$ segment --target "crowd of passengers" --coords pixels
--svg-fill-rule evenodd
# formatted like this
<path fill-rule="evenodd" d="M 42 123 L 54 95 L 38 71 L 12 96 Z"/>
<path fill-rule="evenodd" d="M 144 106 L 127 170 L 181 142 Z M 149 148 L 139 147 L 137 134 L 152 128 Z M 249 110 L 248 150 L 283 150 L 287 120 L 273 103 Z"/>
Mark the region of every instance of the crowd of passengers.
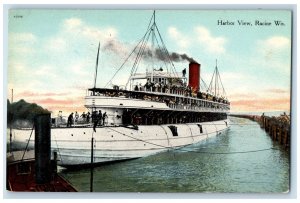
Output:
<path fill-rule="evenodd" d="M 136 125 L 150 125 L 171 124 L 187 123 L 202 122 L 215 121 L 219 120 L 223 120 L 227 118 L 226 114 L 201 113 L 185 113 L 187 114 L 181 113 L 164 113 L 157 111 L 158 112 L 142 113 L 134 113 L 133 115 L 131 110 L 124 110 L 122 117 L 122 123 L 125 125 L 131 124 Z"/>
<path fill-rule="evenodd" d="M 157 111 L 152 111 L 136 113 L 135 114 L 133 110 L 128 109 L 124 110 L 122 115 L 119 115 L 116 111 L 112 119 L 112 123 L 108 123 L 108 116 L 106 112 L 102 113 L 101 110 L 97 111 L 92 111 L 92 113 L 88 112 L 88 113 L 83 112 L 80 116 L 76 110 L 75 115 L 73 112 L 68 116 L 67 123 L 67 127 L 71 127 L 77 124 L 92 124 L 95 132 L 97 126 L 105 126 L 114 125 L 116 122 L 116 120 L 122 119 L 122 125 L 149 125 L 172 124 L 184 123 L 205 122 L 212 121 L 223 120 L 227 118 L 226 114 L 201 113 L 197 113 L 167 112 L 168 113 Z M 59 117 L 61 122 L 63 121 L 61 112 L 60 110 Z"/>
<path fill-rule="evenodd" d="M 143 87 L 141 84 L 135 86 L 134 91 L 125 91 L 119 90 L 118 86 L 115 86 L 113 90 L 112 91 L 108 91 L 102 92 L 105 96 L 109 96 L 114 97 L 124 96 L 127 98 L 133 98 L 147 100 L 162 102 L 164 102 L 168 104 L 171 103 L 177 104 L 179 102 L 175 100 L 175 97 L 162 95 L 157 95 L 149 94 L 149 92 L 153 92 L 182 95 L 182 96 L 195 98 L 222 103 L 226 104 L 230 103 L 225 99 L 221 97 L 217 97 L 212 95 L 208 93 L 200 92 L 193 91 L 193 90 L 190 86 L 182 85 L 171 85 L 173 86 L 164 85 L 161 83 L 157 83 L 155 84 L 148 81 Z"/>

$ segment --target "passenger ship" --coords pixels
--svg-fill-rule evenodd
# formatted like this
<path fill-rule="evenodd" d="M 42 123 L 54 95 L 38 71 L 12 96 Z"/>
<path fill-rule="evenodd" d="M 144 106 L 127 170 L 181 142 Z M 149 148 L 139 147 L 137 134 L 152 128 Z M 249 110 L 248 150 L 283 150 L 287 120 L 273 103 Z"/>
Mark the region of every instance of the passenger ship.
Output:
<path fill-rule="evenodd" d="M 69 127 L 59 118 L 53 119 L 51 150 L 59 152 L 59 165 L 69 167 L 94 163 L 100 163 L 133 159 L 151 155 L 168 150 L 174 150 L 189 145 L 194 144 L 223 132 L 230 127 L 227 117 L 230 109 L 230 104 L 224 95 L 225 91 L 223 87 L 217 65 L 212 78 L 209 87 L 200 89 L 200 82 L 204 83 L 200 76 L 200 64 L 190 59 L 187 75 L 185 71 L 178 73 L 175 69 L 172 58 L 172 54 L 168 52 L 162 39 L 155 21 L 155 11 L 145 34 L 132 53 L 136 55 L 129 79 L 125 87 L 115 85 L 109 88 L 110 81 L 104 88 L 97 88 L 96 83 L 100 44 L 98 48 L 94 87 L 89 89 L 85 99 L 85 106 L 92 115 L 100 110 L 107 115 L 104 122 L 100 122 L 93 129 L 93 122 L 80 121 Z M 145 54 L 149 55 L 149 51 L 152 57 L 159 57 L 167 67 L 153 68 L 142 73 L 137 72 L 139 62 L 145 58 Z M 13 142 L 16 147 L 28 142 L 30 146 L 34 143 L 34 139 L 29 139 L 30 130 L 19 130 L 15 129 L 13 135 Z M 152 42 L 161 42 L 160 50 L 156 49 L 150 51 L 147 41 L 152 36 Z M 91 160 L 91 150 L 93 151 L 92 156 Z"/>

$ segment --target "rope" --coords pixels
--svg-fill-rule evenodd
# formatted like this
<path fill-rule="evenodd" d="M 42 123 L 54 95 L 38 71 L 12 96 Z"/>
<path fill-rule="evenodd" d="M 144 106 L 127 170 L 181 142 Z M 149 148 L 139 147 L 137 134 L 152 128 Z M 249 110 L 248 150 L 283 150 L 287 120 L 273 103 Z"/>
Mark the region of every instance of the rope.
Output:
<path fill-rule="evenodd" d="M 173 150 L 173 147 L 165 146 L 153 143 L 140 139 L 133 137 L 129 135 L 126 135 L 126 134 L 113 129 L 108 127 L 110 129 L 113 131 L 114 131 L 124 136 L 129 137 L 135 140 L 143 142 L 149 144 L 156 146 L 162 147 L 165 148 L 172 148 Z"/>
<path fill-rule="evenodd" d="M 58 146 L 57 141 L 55 134 L 54 135 L 54 136 L 57 148 L 59 156 L 60 156 L 60 160 L 63 166 L 63 160 L 61 155 L 60 150 Z"/>
<path fill-rule="evenodd" d="M 111 130 L 116 132 L 124 136 L 129 137 L 138 141 L 139 141 L 150 144 L 156 146 L 158 146 L 164 148 L 171 149 L 184 152 L 198 153 L 201 154 L 234 154 L 251 153 L 264 151 L 273 150 L 280 150 L 277 148 L 273 148 L 273 147 L 265 149 L 252 150 L 246 151 L 227 152 L 215 152 L 199 151 L 187 150 L 180 148 L 181 149 L 177 148 L 168 146 L 165 146 L 149 142 L 141 139 L 135 138 L 129 135 L 127 135 L 124 133 L 118 131 L 111 128 L 110 128 Z M 210 134 L 214 134 L 212 133 L 207 133 L 207 135 Z M 218 131 L 217 132 L 218 134 Z"/>
<path fill-rule="evenodd" d="M 181 149 L 178 150 L 182 151 L 187 152 L 207 154 L 235 154 L 250 153 L 265 151 L 272 150 L 278 150 L 280 149 L 276 148 L 271 147 L 271 148 L 262 149 L 254 150 L 244 151 L 228 152 L 211 152 L 203 151 L 205 152 L 197 151 L 193 151 Z"/>
<path fill-rule="evenodd" d="M 23 161 L 23 159 L 28 148 L 29 143 L 33 132 L 34 127 L 34 123 L 31 131 L 30 136 L 27 143 L 23 154 L 22 157 L 21 161 Z"/>

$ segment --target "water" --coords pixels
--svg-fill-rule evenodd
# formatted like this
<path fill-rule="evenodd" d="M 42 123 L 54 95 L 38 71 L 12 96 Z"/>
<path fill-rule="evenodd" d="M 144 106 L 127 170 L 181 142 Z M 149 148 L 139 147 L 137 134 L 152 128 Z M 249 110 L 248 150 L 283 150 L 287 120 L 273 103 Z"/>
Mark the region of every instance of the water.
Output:
<path fill-rule="evenodd" d="M 249 120 L 237 118 L 230 118 L 232 123 L 231 127 L 227 132 L 194 145 L 177 150 L 170 151 L 147 157 L 129 161 L 113 164 L 98 167 L 94 169 L 94 192 L 207 192 L 230 193 L 280 193 L 289 191 L 289 173 L 290 169 L 289 164 L 289 152 L 272 140 L 258 124 Z M 63 171 L 62 175 L 67 179 L 81 192 L 89 191 L 90 185 L 90 169 L 75 171 Z"/>
<path fill-rule="evenodd" d="M 288 115 L 290 115 L 290 111 L 288 110 L 284 111 L 277 111 L 261 112 L 231 112 L 231 114 L 235 114 L 250 115 L 254 115 L 261 116 L 263 114 L 266 116 L 270 116 L 270 117 L 274 116 L 277 117 L 283 115 L 284 113 Z"/>

